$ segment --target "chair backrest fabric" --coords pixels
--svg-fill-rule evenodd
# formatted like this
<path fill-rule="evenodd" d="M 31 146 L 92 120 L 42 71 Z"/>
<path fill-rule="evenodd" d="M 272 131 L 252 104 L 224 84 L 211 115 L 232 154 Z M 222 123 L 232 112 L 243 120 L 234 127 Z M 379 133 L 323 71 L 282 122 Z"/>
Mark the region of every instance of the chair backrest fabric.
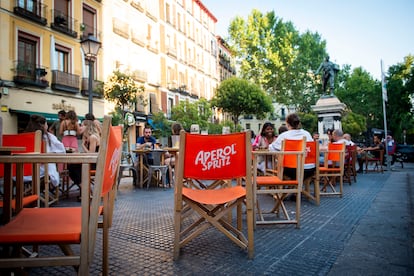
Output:
<path fill-rule="evenodd" d="M 345 144 L 343 143 L 329 143 L 328 146 L 328 155 L 327 157 L 329 161 L 338 162 L 342 160 L 340 160 L 341 156 L 340 151 L 344 150 Z"/>
<path fill-rule="evenodd" d="M 35 132 L 20 133 L 18 134 L 3 134 L 3 146 L 8 146 L 23 147 L 27 148 L 23 151 L 16 151 L 11 153 L 30 153 L 41 152 L 42 148 L 42 142 L 41 131 L 39 130 Z M 24 176 L 32 176 L 32 168 L 33 170 L 32 164 L 24 164 Z M 0 177 L 4 177 L 4 168 L 3 164 L 0 164 Z M 16 168 L 17 167 L 13 166 L 13 176 L 16 176 Z"/>
<path fill-rule="evenodd" d="M 306 144 L 306 149 L 305 164 L 309 164 L 314 163 L 312 164 L 318 165 L 319 163 L 319 154 L 317 153 L 319 148 L 319 143 L 316 139 L 316 141 L 307 141 Z"/>
<path fill-rule="evenodd" d="M 114 126 L 110 127 L 108 141 L 108 146 L 105 158 L 106 161 L 103 179 L 102 196 L 103 196 L 111 190 L 116 181 L 116 178 L 118 174 L 118 170 L 122 152 L 121 150 L 122 142 L 122 126 Z"/>
<path fill-rule="evenodd" d="M 221 135 L 203 135 L 186 133 L 185 151 L 184 160 L 184 178 L 193 178 L 210 180 L 231 179 L 241 177 L 246 175 L 246 133 L 237 133 Z M 180 155 L 182 150 L 180 147 Z"/>
<path fill-rule="evenodd" d="M 282 151 L 303 151 L 304 145 L 304 141 L 302 138 L 301 140 L 285 139 L 282 143 Z M 292 155 L 284 155 L 283 160 L 283 167 L 288 168 L 297 168 L 298 162 L 297 158 L 299 157 L 296 155 L 290 154 Z"/>

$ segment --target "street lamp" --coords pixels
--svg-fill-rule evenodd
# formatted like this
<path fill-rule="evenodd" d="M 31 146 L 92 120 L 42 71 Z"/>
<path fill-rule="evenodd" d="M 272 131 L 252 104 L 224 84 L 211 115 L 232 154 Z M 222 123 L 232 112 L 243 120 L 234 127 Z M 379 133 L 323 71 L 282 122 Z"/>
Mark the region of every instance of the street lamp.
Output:
<path fill-rule="evenodd" d="M 85 56 L 85 60 L 88 61 L 89 69 L 88 91 L 89 107 L 89 113 L 93 115 L 93 93 L 92 89 L 93 75 L 93 64 L 96 59 L 99 50 L 101 46 L 101 42 L 98 41 L 93 35 L 89 35 L 89 36 L 81 41 L 81 45 L 83 52 Z"/>

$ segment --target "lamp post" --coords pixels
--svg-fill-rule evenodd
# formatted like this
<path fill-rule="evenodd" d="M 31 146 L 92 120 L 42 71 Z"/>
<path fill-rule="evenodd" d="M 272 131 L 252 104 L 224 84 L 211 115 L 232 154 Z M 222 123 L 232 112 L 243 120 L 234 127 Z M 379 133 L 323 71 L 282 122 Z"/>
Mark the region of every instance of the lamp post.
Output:
<path fill-rule="evenodd" d="M 81 43 L 81 47 L 85 56 L 85 60 L 88 62 L 89 68 L 88 92 L 89 113 L 93 115 L 93 93 L 92 89 L 93 75 L 93 64 L 96 59 L 98 53 L 101 46 L 101 42 L 100 42 L 92 35 L 88 35 L 88 37 L 82 40 Z"/>

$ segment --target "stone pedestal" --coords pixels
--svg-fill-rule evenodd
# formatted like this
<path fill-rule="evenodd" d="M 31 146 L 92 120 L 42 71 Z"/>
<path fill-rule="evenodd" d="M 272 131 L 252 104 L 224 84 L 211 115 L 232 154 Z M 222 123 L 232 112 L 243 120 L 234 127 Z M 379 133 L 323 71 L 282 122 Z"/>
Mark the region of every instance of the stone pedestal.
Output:
<path fill-rule="evenodd" d="M 345 111 L 346 105 L 339 101 L 337 97 L 333 95 L 329 95 L 327 96 L 322 96 L 316 103 L 312 108 L 314 112 L 318 114 L 318 132 L 320 136 L 320 139 L 327 139 L 327 129 L 342 129 L 341 118 Z"/>

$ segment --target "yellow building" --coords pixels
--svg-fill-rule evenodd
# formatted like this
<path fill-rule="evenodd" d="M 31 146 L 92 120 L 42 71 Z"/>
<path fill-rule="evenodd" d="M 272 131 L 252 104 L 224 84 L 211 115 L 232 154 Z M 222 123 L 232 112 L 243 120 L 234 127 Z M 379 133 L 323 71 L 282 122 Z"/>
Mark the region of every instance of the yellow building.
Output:
<path fill-rule="evenodd" d="M 80 42 L 90 34 L 97 38 L 102 44 L 93 69 L 94 83 L 93 114 L 99 118 L 112 111 L 112 105 L 105 103 L 102 97 L 95 93 L 99 90 L 98 80 L 105 82 L 115 70 L 130 74 L 138 84 L 145 87 L 144 102 L 135 104 L 134 110 L 128 110 L 135 113 L 138 126 L 143 126 L 153 114 L 163 111 L 169 119 L 172 107 L 182 101 L 195 101 L 201 98 L 211 99 L 219 82 L 217 39 L 215 35 L 215 25 L 217 20 L 200 0 L 14 0 L 0 2 L 1 39 L 0 44 L 0 85 L 3 125 L 4 133 L 14 133 L 22 130 L 28 122 L 29 114 L 42 113 L 50 121 L 56 120 L 58 111 L 62 109 L 75 111 L 81 119 L 88 111 L 88 65 L 85 61 Z"/>
<path fill-rule="evenodd" d="M 81 119 L 88 111 L 88 69 L 81 51 L 80 40 L 91 34 L 100 39 L 101 29 L 101 13 L 102 5 L 101 1 L 63 0 L 14 0 L 10 1 L 0 1 L 0 65 L 1 116 L 3 120 L 3 133 L 15 133 L 25 128 L 29 118 L 29 114 L 41 113 L 51 122 L 57 119 L 58 110 L 74 110 Z M 104 102 L 101 96 L 94 94 L 93 103 L 93 114 L 100 119 L 104 114 Z M 94 80 L 100 79 L 102 72 L 101 51 L 94 64 Z"/>
<path fill-rule="evenodd" d="M 182 101 L 195 101 L 201 98 L 211 99 L 218 82 L 217 41 L 214 34 L 215 30 L 216 19 L 199 0 L 106 0 L 103 9 L 104 18 L 103 25 L 104 70 L 103 74 L 106 78 L 116 70 L 130 74 L 138 84 L 145 86 L 144 99 L 146 105 L 138 103 L 133 111 L 136 115 L 137 125 L 137 135 L 141 134 L 142 128 L 151 116 L 161 111 L 170 119 L 172 107 Z"/>

